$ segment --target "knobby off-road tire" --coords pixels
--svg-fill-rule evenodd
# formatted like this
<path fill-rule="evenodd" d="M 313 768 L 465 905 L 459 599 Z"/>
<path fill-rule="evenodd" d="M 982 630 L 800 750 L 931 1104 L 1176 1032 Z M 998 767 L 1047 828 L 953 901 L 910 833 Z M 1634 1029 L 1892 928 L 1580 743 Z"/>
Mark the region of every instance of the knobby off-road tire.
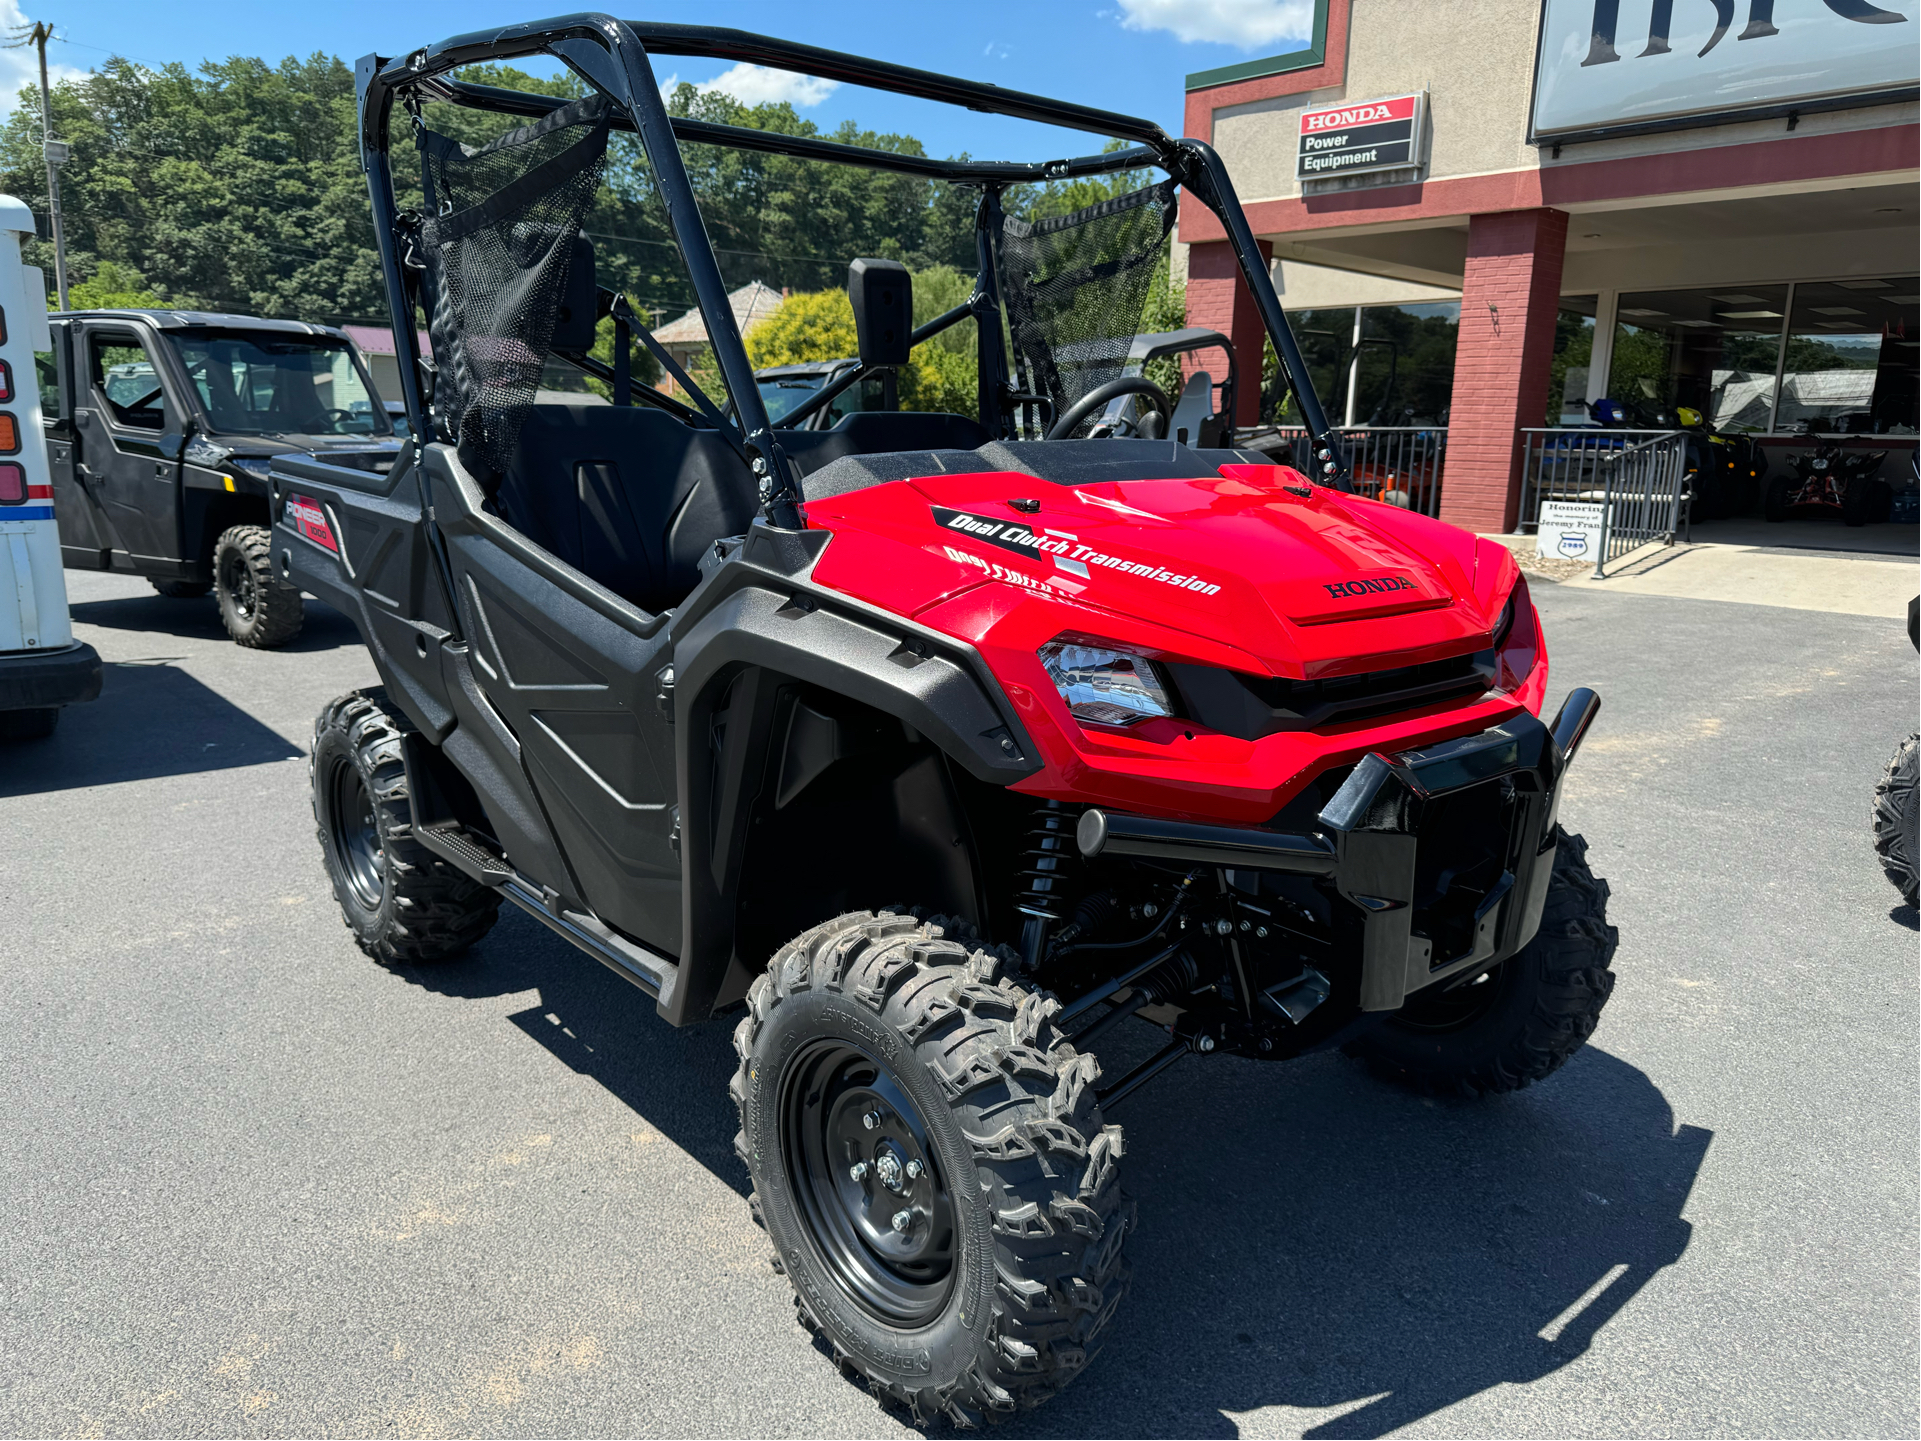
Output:
<path fill-rule="evenodd" d="M 413 727 L 390 708 L 383 687 L 349 693 L 328 704 L 317 718 L 310 768 L 314 815 L 325 867 L 345 921 L 363 950 L 389 965 L 417 965 L 447 960 L 464 951 L 490 929 L 497 918 L 499 896 L 438 857 L 413 838 L 411 805 L 401 751 L 402 736 Z"/>
<path fill-rule="evenodd" d="M 1921 790 L 1918 786 L 1917 768 L 1921 761 L 1921 734 L 1911 736 L 1897 747 L 1875 789 L 1872 820 L 1875 847 L 1886 875 L 1909 906 L 1917 906 L 1917 826 L 1921 819 Z"/>
<path fill-rule="evenodd" d="M 159 596 L 175 599 L 196 599 L 206 596 L 212 588 L 211 583 L 194 581 L 150 579 L 150 583 Z"/>
<path fill-rule="evenodd" d="M 1609 968 L 1619 934 L 1606 920 L 1607 882 L 1594 876 L 1586 863 L 1586 840 L 1557 829 L 1558 845 L 1539 932 L 1521 951 L 1489 973 L 1486 980 L 1433 996 L 1413 998 L 1402 1010 L 1350 1050 L 1367 1061 L 1376 1073 L 1423 1091 L 1475 1095 L 1516 1091 L 1553 1073 L 1587 1042 L 1611 993 L 1615 977 Z"/>
<path fill-rule="evenodd" d="M 223 624 L 233 641 L 248 648 L 273 648 L 286 644 L 299 634 L 305 617 L 300 591 L 275 574 L 271 562 L 271 535 L 265 527 L 234 526 L 223 533 L 216 544 L 213 560 L 214 576 L 213 588 Z"/>
<path fill-rule="evenodd" d="M 1122 1132 L 1101 1122 L 1093 1085 L 1100 1071 L 1092 1056 L 1079 1056 L 1052 1023 L 1059 1002 L 998 976 L 1002 958 L 954 939 L 940 920 L 861 911 L 816 927 L 781 949 L 752 988 L 734 1040 L 741 1064 L 730 1088 L 742 1118 L 736 1145 L 756 1185 L 752 1203 L 795 1290 L 800 1320 L 829 1346 L 842 1370 L 923 1425 L 941 1418 L 963 1427 L 1039 1405 L 1086 1367 L 1129 1282 L 1123 1244 L 1136 1214 L 1116 1177 Z M 891 1149 L 897 1174 L 920 1176 L 900 1190 L 881 1190 L 881 1156 Z M 897 1205 L 915 1221 L 896 1241 L 887 1235 L 887 1212 Z M 951 1229 L 943 1272 L 936 1221 L 944 1215 Z M 851 1169 L 873 1152 L 865 1177 Z"/>

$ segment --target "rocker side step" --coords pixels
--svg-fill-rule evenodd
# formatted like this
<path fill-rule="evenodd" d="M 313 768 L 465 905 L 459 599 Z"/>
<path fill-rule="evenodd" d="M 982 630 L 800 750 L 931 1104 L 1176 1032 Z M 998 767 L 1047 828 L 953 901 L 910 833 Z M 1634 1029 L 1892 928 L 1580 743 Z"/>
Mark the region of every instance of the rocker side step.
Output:
<path fill-rule="evenodd" d="M 652 952 L 616 932 L 590 914 L 561 908 L 554 893 L 538 888 L 519 875 L 505 859 L 486 848 L 456 823 L 444 822 L 416 827 L 414 834 L 424 846 L 476 880 L 497 890 L 501 895 L 664 1005 L 670 997 L 679 971 L 675 962 Z"/>

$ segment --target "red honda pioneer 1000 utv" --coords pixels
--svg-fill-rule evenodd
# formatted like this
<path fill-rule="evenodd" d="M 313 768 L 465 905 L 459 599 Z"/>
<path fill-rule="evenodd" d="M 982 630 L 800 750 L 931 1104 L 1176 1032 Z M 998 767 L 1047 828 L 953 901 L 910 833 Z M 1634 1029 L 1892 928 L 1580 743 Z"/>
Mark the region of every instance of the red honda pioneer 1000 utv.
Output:
<path fill-rule="evenodd" d="M 1544 725 L 1546 661 L 1537 615 L 1509 551 L 1410 511 L 1356 497 L 1224 168 L 1209 147 L 1132 118 L 740 33 L 588 15 L 465 37 L 358 68 L 362 142 L 414 441 L 387 471 L 324 456 L 275 460 L 276 562 L 294 582 L 356 617 L 384 684 L 332 702 L 319 718 L 311 768 L 319 839 L 345 918 L 366 951 L 393 965 L 444 961 L 484 934 L 505 898 L 655 997 L 670 1024 L 737 1014 L 739 1151 L 801 1314 L 845 1366 L 918 1418 L 969 1421 L 1040 1402 L 1088 1363 L 1128 1284 L 1118 1102 L 1186 1056 L 1280 1059 L 1340 1044 L 1413 1086 L 1506 1092 L 1555 1071 L 1590 1035 L 1612 985 L 1605 888 L 1555 817 L 1562 776 L 1599 702 L 1581 689 Z M 862 408 L 826 430 L 802 424 L 835 384 L 769 424 L 680 147 L 764 152 L 973 188 L 979 282 L 968 302 L 915 330 L 903 269 L 855 258 L 849 278 L 861 358 L 836 384 L 909 365 L 911 346 L 968 319 L 978 331 L 978 416 Z M 1181 187 L 1223 223 L 1313 438 L 1311 476 L 1252 453 L 1163 438 L 1171 397 L 1125 369 Z M 1124 139 L 1129 149 L 1038 164 L 943 161 L 669 115 L 650 56 L 746 61 Z M 703 314 L 718 380 L 689 377 L 624 297 L 601 289 L 582 219 L 603 190 L 610 141 L 629 148 L 618 183 L 657 195 Z M 1006 188 L 1153 169 L 1162 178 L 1074 213 L 1026 223 L 1004 212 Z M 557 58 L 579 79 L 580 99 L 514 92 L 463 80 L 463 66 L 527 56 Z M 535 403 L 541 368 L 556 356 L 602 379 L 614 403 Z M 397 208 L 388 138 L 411 127 L 425 204 Z M 1097 1060 L 1123 1027 L 1159 1029 L 1163 1048 L 1122 1076 Z M 653 352 L 688 403 L 631 383 L 633 344 Z M 605 317 L 617 333 L 611 366 L 588 354 Z M 1124 427 L 1100 420 L 1120 394 L 1141 397 Z M 415 310 L 425 315 L 433 355 L 415 356 Z"/>

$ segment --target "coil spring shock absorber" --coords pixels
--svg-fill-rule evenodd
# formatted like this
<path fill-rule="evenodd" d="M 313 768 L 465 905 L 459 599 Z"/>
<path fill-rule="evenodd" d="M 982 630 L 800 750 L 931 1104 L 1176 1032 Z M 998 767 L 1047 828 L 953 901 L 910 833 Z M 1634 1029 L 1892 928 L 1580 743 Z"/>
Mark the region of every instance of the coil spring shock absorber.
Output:
<path fill-rule="evenodd" d="M 1024 966 L 1032 971 L 1044 955 L 1049 930 L 1063 918 L 1067 901 L 1066 892 L 1076 858 L 1074 817 L 1056 800 L 1047 800 L 1038 807 L 1024 839 L 1017 908 L 1024 918 L 1020 946 Z"/>

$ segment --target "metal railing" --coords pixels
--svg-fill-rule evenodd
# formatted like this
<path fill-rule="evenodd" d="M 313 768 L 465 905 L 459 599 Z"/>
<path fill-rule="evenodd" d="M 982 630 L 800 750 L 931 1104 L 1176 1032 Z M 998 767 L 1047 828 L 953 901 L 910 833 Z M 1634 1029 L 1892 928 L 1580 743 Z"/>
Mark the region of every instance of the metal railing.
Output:
<path fill-rule="evenodd" d="M 1355 491 L 1373 498 L 1388 500 L 1430 516 L 1438 515 L 1441 481 L 1446 449 L 1447 427 L 1356 427 L 1337 430 L 1350 463 Z M 1305 429 L 1284 426 L 1276 431 L 1276 437 L 1292 446 L 1298 468 L 1307 469 L 1310 447 Z"/>
<path fill-rule="evenodd" d="M 1542 504 L 1556 502 L 1593 507 L 1598 531 L 1594 577 L 1602 578 L 1609 563 L 1648 543 L 1671 544 L 1687 524 L 1687 490 L 1684 482 L 1687 435 L 1683 432 L 1530 427 L 1522 431 L 1525 454 L 1519 529 L 1537 533 Z"/>

